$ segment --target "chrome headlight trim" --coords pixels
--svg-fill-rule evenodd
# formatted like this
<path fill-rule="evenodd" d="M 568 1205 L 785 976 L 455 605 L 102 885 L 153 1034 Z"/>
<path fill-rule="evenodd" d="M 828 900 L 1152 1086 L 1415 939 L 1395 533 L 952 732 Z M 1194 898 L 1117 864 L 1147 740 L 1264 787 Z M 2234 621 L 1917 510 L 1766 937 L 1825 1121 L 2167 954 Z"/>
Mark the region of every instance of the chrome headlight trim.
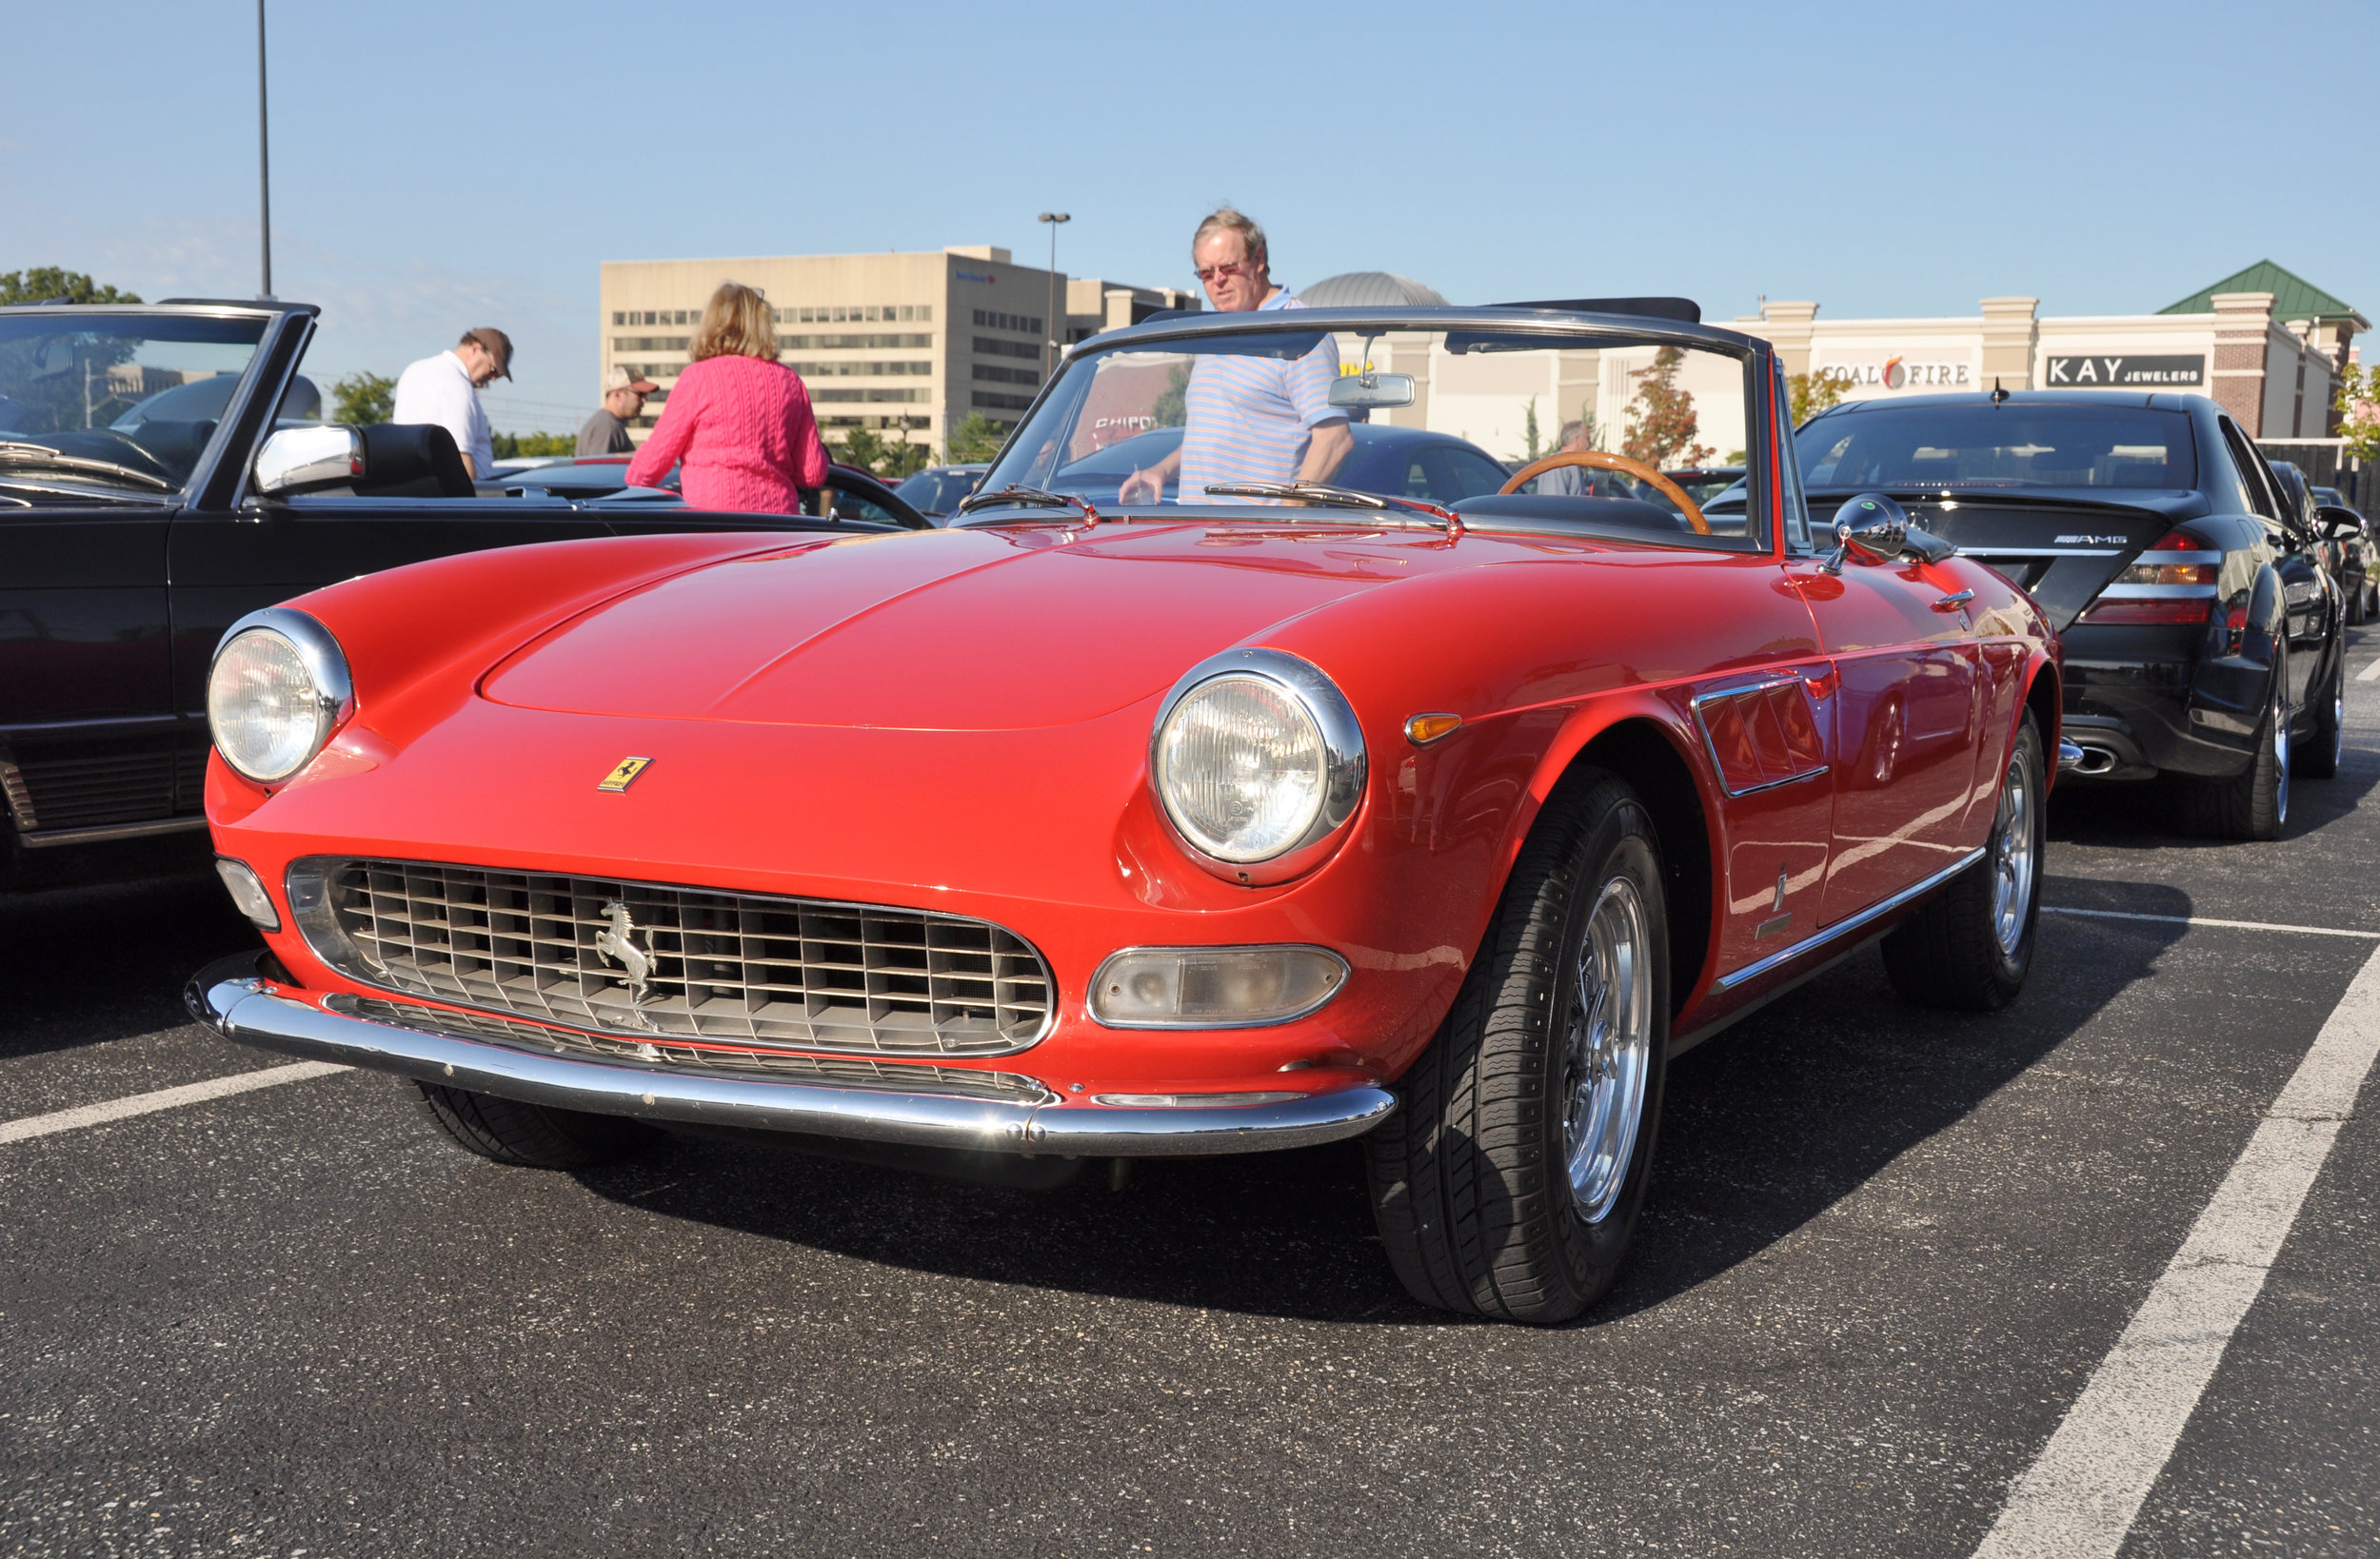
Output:
<path fill-rule="evenodd" d="M 1191 669 L 1168 692 L 1152 725 L 1147 751 L 1148 782 L 1160 815 L 1176 842 L 1203 868 L 1224 879 L 1254 886 L 1287 880 L 1316 865 L 1332 839 L 1360 806 L 1368 772 L 1368 759 L 1359 721 L 1347 699 L 1318 666 L 1293 654 L 1266 648 L 1242 648 L 1214 656 Z M 1301 837 L 1269 857 L 1250 861 L 1226 860 L 1201 849 L 1177 821 L 1162 781 L 1160 747 L 1170 721 L 1187 696 L 1205 683 L 1224 676 L 1243 676 L 1270 682 L 1295 700 L 1314 721 L 1324 747 L 1324 789 L 1321 806 Z"/>
<path fill-rule="evenodd" d="M 274 774 L 255 773 L 239 764 L 217 738 L 216 750 L 235 771 L 259 783 L 276 783 L 305 769 L 354 709 L 352 678 L 343 650 L 330 631 L 307 613 L 277 605 L 254 611 L 235 622 L 224 634 L 210 659 L 207 690 L 210 738 L 214 738 L 214 679 L 225 652 L 244 635 L 261 631 L 278 637 L 290 647 L 311 684 L 315 730 L 302 759 Z"/>

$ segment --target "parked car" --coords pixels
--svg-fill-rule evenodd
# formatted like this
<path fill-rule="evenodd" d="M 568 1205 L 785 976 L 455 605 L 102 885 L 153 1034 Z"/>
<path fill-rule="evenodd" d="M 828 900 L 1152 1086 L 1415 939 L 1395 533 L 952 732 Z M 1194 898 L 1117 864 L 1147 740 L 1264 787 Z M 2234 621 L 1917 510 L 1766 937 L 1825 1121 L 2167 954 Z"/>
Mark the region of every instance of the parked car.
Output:
<path fill-rule="evenodd" d="M 1693 323 L 1535 308 L 1343 309 L 1154 321 L 1077 345 L 1021 424 L 959 527 L 869 538 L 659 536 L 446 558 L 333 585 L 234 623 L 213 658 L 208 803 L 224 880 L 271 950 L 195 976 L 191 1009 L 231 1040 L 407 1076 L 457 1144 L 505 1164 L 580 1165 L 632 1149 L 653 1122 L 688 1122 L 1046 1182 L 1093 1158 L 1250 1152 L 1361 1136 L 1387 1259 L 1423 1303 L 1531 1322 L 1574 1316 L 1611 1284 L 1633 1236 L 1654 1154 L 1668 1058 L 1878 935 L 1896 987 L 1918 1002 L 1986 1010 L 2015 997 L 2031 964 L 2059 703 L 2058 642 L 2034 602 L 1998 574 L 1906 526 L 1889 497 L 1855 499 L 1831 552 L 1813 536 L 1790 451 L 1784 375 L 1766 342 Z M 1234 358 L 1240 383 L 1311 373 L 1345 411 L 1411 405 L 1414 381 L 1389 371 L 1328 378 L 1330 354 L 1387 336 L 1427 361 L 1497 353 L 1476 376 L 1541 381 L 1569 351 L 1674 348 L 1742 392 L 1697 408 L 1750 444 L 1744 495 L 1726 509 L 1486 489 L 1450 502 L 1207 470 L 1190 501 L 1112 503 L 1101 436 L 1160 419 L 1202 357 Z M 1660 486 L 1666 477 L 1622 456 L 1564 455 Z"/>
<path fill-rule="evenodd" d="M 2350 505 L 2337 488 L 2318 485 L 2310 488 L 2317 505 L 2317 523 L 2330 529 L 2339 544 L 2333 570 L 2347 602 L 2346 621 L 2358 626 L 2380 615 L 2380 541 L 2375 541 L 2369 519 Z"/>
<path fill-rule="evenodd" d="M 961 502 L 977 490 L 990 467 L 988 462 L 930 466 L 906 478 L 894 489 L 913 507 L 931 518 L 942 519 L 953 512 Z"/>
<path fill-rule="evenodd" d="M 657 487 L 629 487 L 625 481 L 629 456 L 586 456 L 506 477 L 503 490 L 508 496 L 547 496 L 644 505 L 683 503 L 678 468 L 673 466 Z M 933 523 L 872 473 L 836 461 L 830 464 L 823 488 L 804 495 L 808 511 L 825 517 L 910 529 L 928 528 Z"/>
<path fill-rule="evenodd" d="M 2066 641 L 2065 726 L 2082 754 L 2074 773 L 2092 781 L 2172 778 L 2187 825 L 2212 838 L 2274 839 L 2286 820 L 2291 778 L 2325 779 L 2335 773 L 2343 740 L 2343 601 L 2308 512 L 2229 416 L 2205 396 L 2053 391 L 1848 402 L 1811 418 L 1796 435 L 1802 477 L 1820 504 L 1862 490 L 1885 491 L 1907 504 L 1915 523 L 2003 571 L 2035 598 Z"/>
<path fill-rule="evenodd" d="M 0 307 L 0 885 L 73 880 L 206 861 L 201 786 L 208 743 L 203 696 L 208 659 L 226 625 L 256 608 L 360 573 L 461 551 L 562 539 L 764 526 L 815 533 L 820 524 L 581 503 L 526 484 L 474 486 L 444 430 L 382 427 L 348 433 L 320 424 L 320 392 L 297 369 L 316 322 L 311 305 L 189 303 L 162 306 Z M 916 520 L 846 523 L 871 532 Z"/>

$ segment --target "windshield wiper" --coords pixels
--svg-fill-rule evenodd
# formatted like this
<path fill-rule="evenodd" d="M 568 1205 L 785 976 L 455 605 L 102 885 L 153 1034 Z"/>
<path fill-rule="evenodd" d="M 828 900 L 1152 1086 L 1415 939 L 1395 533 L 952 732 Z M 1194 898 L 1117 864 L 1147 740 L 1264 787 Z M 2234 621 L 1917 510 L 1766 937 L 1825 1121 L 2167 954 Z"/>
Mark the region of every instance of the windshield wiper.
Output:
<path fill-rule="evenodd" d="M 965 514 L 980 506 L 1002 503 L 1029 506 L 1078 508 L 1091 524 L 1099 524 L 1101 517 L 1089 502 L 1079 495 L 1061 493 L 1027 485 L 1012 483 L 997 491 L 974 494 L 960 502 L 956 512 Z"/>
<path fill-rule="evenodd" d="M 1306 503 L 1321 506 L 1385 511 L 1393 508 L 1426 513 L 1441 521 L 1450 538 L 1461 535 L 1464 523 L 1457 513 L 1426 501 L 1398 496 L 1386 496 L 1323 483 L 1298 482 L 1286 483 L 1254 482 L 1206 484 L 1201 491 L 1210 496 L 1274 498 Z"/>
<path fill-rule="evenodd" d="M 0 464 L 35 464 L 56 469 L 102 474 L 122 478 L 168 493 L 176 489 L 176 483 L 133 467 L 95 458 L 71 456 L 45 445 L 14 442 L 0 442 Z"/>

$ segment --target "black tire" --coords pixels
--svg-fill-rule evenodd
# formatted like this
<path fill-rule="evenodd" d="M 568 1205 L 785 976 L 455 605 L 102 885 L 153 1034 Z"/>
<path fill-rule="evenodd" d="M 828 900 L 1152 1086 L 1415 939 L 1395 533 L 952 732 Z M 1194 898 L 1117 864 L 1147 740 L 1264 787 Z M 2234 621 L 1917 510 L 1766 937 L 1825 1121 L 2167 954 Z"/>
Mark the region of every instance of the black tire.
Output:
<path fill-rule="evenodd" d="M 1633 1236 L 1653 1158 L 1666 1072 L 1669 1008 L 1668 949 L 1659 842 L 1650 817 L 1624 780 L 1589 769 L 1567 778 L 1530 834 L 1458 998 L 1431 1045 L 1400 1082 L 1401 1109 L 1366 1138 L 1377 1223 L 1395 1272 L 1417 1300 L 1440 1309 L 1544 1325 L 1572 1319 L 1602 1296 L 1616 1277 Z M 1574 1109 L 1597 1098 L 1614 1102 L 1610 1113 L 1580 1119 L 1580 1138 L 1600 1148 L 1581 1154 L 1580 1190 L 1569 1154 Z M 1605 1001 L 1580 1005 L 1588 974 L 1630 973 L 1599 983 Z M 1573 1048 L 1590 1035 L 1624 1031 L 1630 1044 Z M 1624 938 L 1636 951 L 1627 960 L 1598 958 Z M 1618 1013 L 1610 1031 L 1594 1028 L 1594 1014 Z M 1583 1129 L 1592 1120 L 1613 1123 L 1608 1134 Z"/>
<path fill-rule="evenodd" d="M 419 1097 L 426 1112 L 455 1143 L 479 1155 L 508 1166 L 564 1170 L 584 1168 L 624 1157 L 650 1142 L 652 1129 L 633 1119 L 563 1110 L 418 1081 Z"/>
<path fill-rule="evenodd" d="M 1889 978 L 1902 998 L 1933 1008 L 1975 1012 L 1998 1011 L 2015 998 L 2024 985 L 2034 951 L 2039 911 L 2039 886 L 2046 851 L 2043 742 L 2032 714 L 2023 716 L 2003 779 L 1986 855 L 1885 937 L 1880 946 Z"/>
<path fill-rule="evenodd" d="M 2348 598 L 2345 607 L 2345 621 L 2350 625 L 2361 625 L 2368 620 L 2367 590 L 2359 582 Z"/>
<path fill-rule="evenodd" d="M 2182 822 L 2188 831 L 2201 838 L 2239 841 L 2278 839 L 2287 821 L 2291 744 L 2287 740 L 2285 708 L 2287 681 L 2285 658 L 2275 658 L 2270 704 L 2255 739 L 2251 760 L 2238 774 L 2224 779 L 2193 780 L 2180 785 L 2175 794 Z"/>
<path fill-rule="evenodd" d="M 2343 638 L 2333 650 L 2333 669 L 2324 687 L 2314 696 L 2312 729 L 2305 740 L 2297 745 L 2292 757 L 2293 772 L 2302 779 L 2326 780 L 2336 776 L 2344 747 L 2344 720 L 2345 646 Z"/>

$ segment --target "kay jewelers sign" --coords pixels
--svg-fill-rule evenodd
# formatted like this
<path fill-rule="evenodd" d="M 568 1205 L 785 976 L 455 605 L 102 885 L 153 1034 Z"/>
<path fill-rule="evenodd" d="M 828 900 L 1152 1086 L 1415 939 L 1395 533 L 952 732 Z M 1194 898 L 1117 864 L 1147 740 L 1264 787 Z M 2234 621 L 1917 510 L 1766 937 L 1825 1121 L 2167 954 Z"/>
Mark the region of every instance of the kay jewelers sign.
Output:
<path fill-rule="evenodd" d="M 2206 382 L 2206 358 L 2203 354 L 2126 356 L 2103 354 L 2085 356 L 2051 356 L 2044 358 L 2043 387 L 2098 387 L 2141 388 L 2203 387 Z"/>

